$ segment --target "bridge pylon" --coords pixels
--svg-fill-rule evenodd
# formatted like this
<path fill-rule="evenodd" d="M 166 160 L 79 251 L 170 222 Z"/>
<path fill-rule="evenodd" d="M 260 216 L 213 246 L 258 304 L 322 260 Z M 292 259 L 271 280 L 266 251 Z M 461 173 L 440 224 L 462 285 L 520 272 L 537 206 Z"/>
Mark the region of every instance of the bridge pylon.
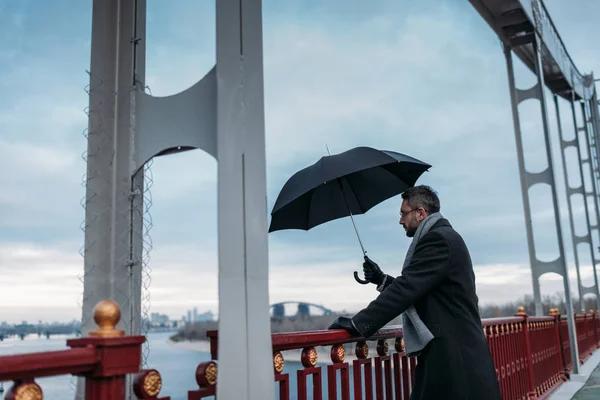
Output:
<path fill-rule="evenodd" d="M 216 4 L 216 64 L 201 80 L 191 87 L 175 95 L 157 98 L 145 93 L 146 0 L 93 0 L 90 75 L 84 261 L 84 292 L 82 308 L 82 334 L 94 329 L 93 308 L 102 299 L 112 299 L 119 304 L 122 316 L 118 328 L 131 335 L 140 334 L 143 255 L 144 203 L 144 165 L 154 157 L 194 149 L 202 149 L 218 160 L 218 210 L 219 342 L 219 383 L 216 397 L 243 399 L 274 399 L 274 387 L 263 383 L 275 379 L 271 360 L 263 355 L 272 352 L 269 314 L 267 217 L 262 34 L 262 0 L 219 0 Z M 77 392 L 83 398 L 81 380 Z"/>
<path fill-rule="evenodd" d="M 524 40 L 522 39 L 512 45 L 504 43 L 504 50 L 507 66 L 511 104 L 517 152 L 518 165 L 520 174 L 522 198 L 524 207 L 526 232 L 530 259 L 535 307 L 535 313 L 538 317 L 543 315 L 539 277 L 548 273 L 556 273 L 562 277 L 564 288 L 569 338 L 572 343 L 577 343 L 577 338 L 575 329 L 574 312 L 568 271 L 564 249 L 564 242 L 562 234 L 552 154 L 547 104 L 544 91 L 545 87 L 541 50 L 541 39 L 535 29 L 533 33 Z M 537 258 L 534 240 L 531 205 L 529 189 L 538 184 L 547 184 L 550 188 L 559 256 L 553 261 L 543 261 Z M 523 146 L 518 105 L 528 99 L 535 99 L 539 101 L 542 124 L 547 166 L 543 171 L 535 173 L 528 172 L 525 167 L 525 156 Z M 530 88 L 523 90 L 516 87 L 512 54 L 514 46 L 532 45 L 534 52 L 534 69 L 537 79 L 536 84 Z M 571 346 L 572 360 L 579 360 L 577 346 Z M 578 373 L 579 365 L 573 362 L 574 373 Z"/>
<path fill-rule="evenodd" d="M 598 191 L 596 179 L 594 179 L 594 164 L 598 163 L 597 152 L 590 142 L 588 125 L 584 103 L 581 103 L 581 118 L 583 125 L 578 125 L 576 109 L 576 101 L 573 95 L 570 102 L 575 138 L 570 141 L 565 141 L 562 134 L 559 109 L 558 96 L 555 94 L 555 103 L 561 146 L 561 152 L 564 168 L 564 175 L 569 211 L 569 217 L 577 277 L 580 305 L 579 309 L 585 309 L 584 295 L 593 294 L 596 299 L 596 308 L 600 308 L 600 295 L 597 274 L 597 259 L 592 234 L 593 229 L 598 231 L 599 227 L 600 215 L 598 207 Z M 586 244 L 590 252 L 594 281 L 592 286 L 583 285 L 581 277 L 578 244 Z M 583 199 L 586 223 L 586 231 L 584 235 L 578 236 L 575 231 L 573 219 L 574 214 L 570 198 L 574 195 L 580 195 Z M 575 188 L 569 186 L 567 175 L 567 167 L 565 157 L 565 152 L 570 147 L 576 147 L 578 169 L 581 185 Z M 580 136 L 583 136 L 587 157 L 583 160 L 581 149 L 582 145 Z M 584 165 L 588 166 L 590 182 L 586 184 Z M 595 223 L 592 223 L 591 208 L 593 208 Z"/>

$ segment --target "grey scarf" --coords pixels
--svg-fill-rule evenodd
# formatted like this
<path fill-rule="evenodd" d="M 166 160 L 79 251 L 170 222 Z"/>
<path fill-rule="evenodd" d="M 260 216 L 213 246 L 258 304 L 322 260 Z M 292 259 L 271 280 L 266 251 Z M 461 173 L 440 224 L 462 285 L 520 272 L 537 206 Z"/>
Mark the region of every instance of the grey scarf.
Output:
<path fill-rule="evenodd" d="M 434 337 L 427 327 L 420 318 L 415 308 L 411 305 L 402 315 L 402 323 L 405 351 L 408 356 L 417 356 Z M 443 218 L 440 213 L 433 213 L 424 219 L 417 229 L 407 252 L 402 270 L 410 264 L 414 250 L 420 238 L 426 234 L 436 222 Z"/>

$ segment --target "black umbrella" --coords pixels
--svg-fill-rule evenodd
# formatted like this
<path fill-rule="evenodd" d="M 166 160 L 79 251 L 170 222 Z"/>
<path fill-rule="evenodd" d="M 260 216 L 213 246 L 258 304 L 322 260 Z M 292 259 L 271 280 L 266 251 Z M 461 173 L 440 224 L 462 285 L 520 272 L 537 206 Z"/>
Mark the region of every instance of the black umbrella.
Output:
<path fill-rule="evenodd" d="M 284 185 L 271 212 L 272 217 L 269 232 L 287 229 L 295 229 L 308 230 L 323 223 L 350 215 L 364 256 L 366 254 L 352 215 L 363 214 L 376 205 L 400 193 L 413 186 L 422 173 L 432 166 L 407 155 L 391 151 L 379 150 L 368 147 L 358 147 L 342 153 L 323 157 L 314 164 L 295 173 Z M 357 281 L 365 284 L 369 282 L 359 280 L 357 272 L 353 272 Z"/>

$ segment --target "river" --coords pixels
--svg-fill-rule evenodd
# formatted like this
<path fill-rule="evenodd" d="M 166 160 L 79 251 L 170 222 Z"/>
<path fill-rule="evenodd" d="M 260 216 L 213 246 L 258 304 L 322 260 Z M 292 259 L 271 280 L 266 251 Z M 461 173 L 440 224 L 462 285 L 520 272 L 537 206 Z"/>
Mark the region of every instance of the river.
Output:
<path fill-rule="evenodd" d="M 148 367 L 158 370 L 161 374 L 163 383 L 162 396 L 170 396 L 171 400 L 187 400 L 187 391 L 198 388 L 194 375 L 198 363 L 211 359 L 209 353 L 170 346 L 167 339 L 174 333 L 149 333 L 148 338 L 149 348 Z M 58 336 L 48 339 L 34 335 L 29 335 L 23 340 L 10 338 L 0 342 L 0 355 L 8 355 L 48 351 L 62 350 L 67 349 L 66 342 L 67 336 Z M 75 378 L 70 375 L 54 377 L 42 378 L 36 380 L 42 389 L 45 399 L 58 400 L 73 400 L 75 391 Z M 296 400 L 296 370 L 303 368 L 299 362 L 286 361 L 284 371 L 290 374 L 290 400 Z M 322 383 L 324 391 L 323 399 L 327 398 L 326 391 L 326 367 L 323 365 L 322 376 Z M 0 393 L 0 400 L 2 400 L 13 382 L 4 382 L 4 393 Z M 312 399 L 312 378 L 308 378 L 309 399 Z M 352 386 L 352 377 L 349 382 Z"/>

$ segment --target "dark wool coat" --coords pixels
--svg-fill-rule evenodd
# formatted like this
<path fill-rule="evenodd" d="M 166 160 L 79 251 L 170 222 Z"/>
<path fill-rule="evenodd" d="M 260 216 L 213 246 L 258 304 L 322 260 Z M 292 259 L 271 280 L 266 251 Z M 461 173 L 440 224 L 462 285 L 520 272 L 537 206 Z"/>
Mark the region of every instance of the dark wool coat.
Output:
<path fill-rule="evenodd" d="M 392 280 L 377 298 L 353 317 L 354 324 L 363 336 L 368 337 L 413 305 L 422 320 L 435 337 L 418 357 L 415 375 L 415 385 L 410 400 L 500 400 L 501 396 L 495 368 L 483 330 L 478 309 L 474 273 L 469 252 L 463 240 L 446 219 L 441 219 L 418 241 L 410 264 L 402 271 L 402 275 Z"/>

